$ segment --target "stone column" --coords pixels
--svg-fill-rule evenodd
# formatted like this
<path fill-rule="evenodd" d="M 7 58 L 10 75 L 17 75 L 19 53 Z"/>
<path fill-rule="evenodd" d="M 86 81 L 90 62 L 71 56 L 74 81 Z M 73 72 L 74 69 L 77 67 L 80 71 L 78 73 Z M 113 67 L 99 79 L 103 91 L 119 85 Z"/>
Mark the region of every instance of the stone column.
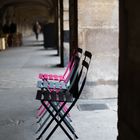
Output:
<path fill-rule="evenodd" d="M 120 34 L 119 45 L 120 52 L 119 63 L 119 84 L 118 113 L 118 140 L 139 140 L 140 138 L 140 93 L 140 42 L 140 38 L 139 40 L 140 32 L 140 25 L 139 27 L 140 19 L 139 13 L 140 9 L 140 1 L 138 0 L 133 1 L 129 0 L 120 0 L 120 30 L 119 36 Z"/>
<path fill-rule="evenodd" d="M 78 17 L 79 43 L 79 47 L 82 47 L 83 49 L 91 51 L 93 53 L 93 57 L 89 71 L 87 82 L 85 89 L 85 94 L 82 98 L 102 98 L 117 97 L 117 91 L 118 69 L 118 0 L 79 0 L 78 3 Z"/>

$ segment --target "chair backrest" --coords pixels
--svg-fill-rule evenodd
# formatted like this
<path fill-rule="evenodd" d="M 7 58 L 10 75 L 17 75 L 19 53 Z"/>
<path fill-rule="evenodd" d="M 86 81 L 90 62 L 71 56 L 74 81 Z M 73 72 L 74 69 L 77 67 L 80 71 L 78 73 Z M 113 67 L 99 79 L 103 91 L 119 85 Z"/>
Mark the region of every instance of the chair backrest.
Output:
<path fill-rule="evenodd" d="M 73 76 L 74 78 L 74 76 L 76 73 L 78 69 L 80 61 L 80 57 L 76 55 L 74 57 L 74 61 L 72 66 L 71 69 L 71 70 L 68 76 L 65 81 L 65 83 L 68 83 Z"/>
<path fill-rule="evenodd" d="M 75 59 L 75 55 L 79 56 L 81 58 L 83 50 L 81 48 L 77 48 L 76 50 L 75 48 L 72 54 L 72 56 L 69 62 L 65 71 L 63 75 L 64 79 L 66 79 L 66 81 L 68 81 L 67 78 L 69 77 L 69 73 L 70 74 L 73 67 L 74 59 Z"/>
<path fill-rule="evenodd" d="M 77 48 L 76 50 L 75 48 L 72 54 L 72 56 L 68 64 L 62 77 L 64 78 L 62 78 L 65 83 L 67 83 L 69 81 L 69 77 L 74 65 L 75 56 L 78 56 L 80 59 L 82 56 L 82 52 L 84 51 L 80 48 Z M 48 79 L 48 74 L 39 74 L 39 78 L 43 80 L 46 79 Z M 60 80 L 61 82 L 61 77 Z M 52 76 L 54 76 L 53 74 Z M 57 78 L 57 75 L 56 76 Z"/>
<path fill-rule="evenodd" d="M 90 63 L 92 55 L 89 51 L 85 51 L 83 58 L 84 61 L 85 59 L 88 63 L 89 60 L 89 64 Z M 71 75 L 69 80 L 72 82 L 73 81 L 75 76 L 76 76 L 75 72 L 73 75 Z M 81 69 L 81 64 L 79 64 L 79 65 L 78 69 Z M 82 57 L 81 59 L 82 56 L 80 56 L 80 61 L 81 61 Z M 80 47 L 79 50 L 80 52 Z M 80 63 L 82 63 L 80 62 L 78 62 Z M 76 71 L 78 72 L 78 70 Z M 78 56 L 79 58 L 79 55 Z"/>
<path fill-rule="evenodd" d="M 79 68 L 77 72 L 73 78 L 72 82 L 69 88 L 69 90 L 73 95 L 73 97 L 78 98 L 79 98 L 80 95 L 82 91 L 86 81 L 87 74 L 89 67 L 91 61 L 92 55 L 89 51 L 85 51 L 85 56 L 83 62 L 82 60 L 82 64 L 81 68 Z M 77 89 L 78 87 L 78 91 Z"/>

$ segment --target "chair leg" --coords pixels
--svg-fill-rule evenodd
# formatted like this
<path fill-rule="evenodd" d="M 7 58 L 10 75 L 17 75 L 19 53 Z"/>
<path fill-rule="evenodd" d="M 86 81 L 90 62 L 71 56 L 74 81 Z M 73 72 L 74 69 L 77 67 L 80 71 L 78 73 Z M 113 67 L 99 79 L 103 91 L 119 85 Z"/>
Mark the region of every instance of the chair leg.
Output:
<path fill-rule="evenodd" d="M 74 128 L 72 126 L 66 118 L 64 118 L 64 122 L 65 124 L 72 133 L 75 134 L 74 132 L 75 132 Z M 63 115 L 61 112 L 58 112 L 58 108 L 52 103 L 50 101 L 50 104 L 52 107 L 56 112 L 57 114 L 57 111 L 61 119 Z M 66 113 L 64 112 L 63 112 L 64 114 Z M 63 110 L 62 109 L 62 111 L 63 111 Z"/>
<path fill-rule="evenodd" d="M 36 140 L 39 140 L 45 132 L 49 127 L 53 121 L 54 119 L 57 123 L 58 121 L 56 118 L 56 116 L 59 114 L 57 113 L 54 115 L 49 108 L 48 109 L 46 105 L 43 100 L 42 102 L 41 100 L 41 102 L 50 114 L 53 118 L 51 120 L 46 127 L 39 136 Z M 68 137 L 70 140 L 74 140 L 72 138 L 61 124 L 60 125 L 61 128 Z M 58 112 L 60 112 L 66 103 L 66 102 L 59 108 Z M 47 140 L 48 140 L 48 139 L 47 138 Z"/>
<path fill-rule="evenodd" d="M 40 117 L 45 111 L 46 110 L 44 106 L 42 105 L 41 104 L 37 111 L 37 117 Z M 44 102 L 48 105 L 46 106 L 49 106 L 49 103 L 47 102 L 48 103 Z"/>
<path fill-rule="evenodd" d="M 43 115 L 37 120 L 37 124 L 38 122 L 39 124 L 42 119 L 43 117 L 44 119 L 44 117 L 47 113 L 47 111 L 45 111 Z"/>
<path fill-rule="evenodd" d="M 41 125 L 36 132 L 36 134 L 42 129 L 51 116 L 50 113 Z M 53 109 L 52 114 L 54 111 Z M 46 110 L 46 112 L 47 112 L 47 111 Z"/>
<path fill-rule="evenodd" d="M 47 112 L 45 106 L 44 108 L 43 104 L 41 108 L 43 108 L 40 112 L 39 114 L 38 112 L 38 116 L 41 118 L 36 122 L 39 123 L 40 122 L 43 117 L 44 117 Z M 65 112 L 66 112 L 67 108 L 66 105 L 64 106 L 62 111 Z M 71 117 L 70 119 L 70 114 L 68 114 L 67 117 L 70 122 L 72 122 Z M 59 103 L 60 107 L 63 103 L 61 102 Z M 48 103 L 45 105 L 49 106 L 49 103 Z M 58 104 L 57 103 L 57 105 L 58 105 Z M 43 115 L 42 116 L 42 114 L 43 114 Z"/>
<path fill-rule="evenodd" d="M 41 124 L 41 126 L 38 128 L 38 130 L 36 131 L 36 135 L 44 126 L 51 116 L 52 116 L 49 114 L 46 119 L 44 120 L 44 122 Z M 71 126 L 71 124 L 69 123 L 69 121 L 72 122 L 72 121 L 69 116 L 67 116 L 68 120 L 66 119 L 64 120 L 67 125 L 70 125 L 66 127 L 71 127 L 69 129 L 71 129 L 71 131 L 75 131 L 74 128 Z M 56 105 L 54 104 L 51 105 L 53 109 L 52 111 L 52 114 L 55 111 L 57 113 L 58 112 L 58 108 L 56 107 L 57 106 L 61 107 L 62 106 L 62 104 L 58 103 Z M 45 115 L 47 112 L 46 108 L 43 106 L 45 108 L 46 111 L 44 112 L 43 116 L 37 121 L 38 124 Z M 59 114 L 60 115 L 60 118 L 63 115 L 62 113 Z M 62 109 L 62 112 L 65 113 L 65 111 Z M 48 106 L 48 104 L 47 105 L 48 107 L 50 108 L 50 106 Z M 65 106 L 64 106 L 65 107 Z M 69 120 L 69 121 L 68 120 Z"/>
<path fill-rule="evenodd" d="M 37 123 L 41 123 L 40 122 L 44 117 L 47 113 L 47 111 L 45 107 L 43 106 L 45 109 L 45 111 L 43 115 L 41 116 L 40 117 L 37 122 Z M 48 108 L 52 107 L 49 105 L 49 106 L 47 104 Z M 46 104 L 46 103 L 45 102 L 45 104 Z"/>
<path fill-rule="evenodd" d="M 76 98 L 72 103 L 68 109 L 59 121 L 58 120 L 56 125 L 57 126 L 55 126 L 47 137 L 46 140 L 50 140 L 49 139 L 56 130 L 58 127 L 59 126 L 61 126 L 61 123 L 70 111 L 73 107 L 75 104 L 77 100 Z M 78 138 L 75 134 L 75 138 L 78 139 Z"/>

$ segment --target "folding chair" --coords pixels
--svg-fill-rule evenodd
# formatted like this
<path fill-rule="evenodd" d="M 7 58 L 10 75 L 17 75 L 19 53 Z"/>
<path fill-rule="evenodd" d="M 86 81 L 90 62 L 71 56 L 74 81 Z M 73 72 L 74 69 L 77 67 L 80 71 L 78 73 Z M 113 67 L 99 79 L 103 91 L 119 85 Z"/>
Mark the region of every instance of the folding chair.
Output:
<path fill-rule="evenodd" d="M 37 100 L 41 100 L 41 102 L 46 109 L 50 114 L 52 117 L 52 118 L 42 132 L 37 139 L 38 140 L 42 137 L 42 136 L 47 130 L 50 126 L 54 120 L 55 120 L 57 124 L 54 127 L 47 137 L 46 140 L 50 140 L 49 139 L 59 126 L 64 132 L 70 140 L 73 140 L 72 136 L 68 133 L 66 129 L 63 127 L 61 123 L 64 122 L 64 123 L 70 131 L 75 137 L 77 140 L 78 138 L 78 136 L 76 134 L 74 129 L 67 124 L 66 119 L 65 119 L 67 115 L 71 110 L 74 106 L 78 100 L 81 94 L 85 84 L 88 70 L 91 59 L 92 56 L 90 52 L 88 52 L 89 58 L 90 58 L 88 62 L 85 60 L 82 61 L 82 66 L 79 73 L 77 73 L 69 88 L 65 90 L 63 90 L 63 89 L 58 92 L 56 92 L 54 91 L 53 93 L 48 91 L 49 90 L 38 90 L 37 93 L 36 98 Z M 55 114 L 48 108 L 44 102 L 44 101 L 48 101 L 51 106 L 55 111 L 56 112 Z M 61 112 L 63 108 L 67 103 L 70 103 L 70 105 L 67 110 L 67 111 L 63 113 Z M 78 84 L 79 86 L 78 91 L 79 92 L 75 93 L 75 86 L 77 82 L 80 84 Z M 63 105 L 60 107 L 54 104 L 54 102 L 63 102 Z M 57 118 L 58 115 L 60 118 L 60 120 L 58 119 Z"/>
<path fill-rule="evenodd" d="M 46 82 L 46 80 L 40 81 L 38 81 L 37 86 L 39 88 L 48 88 L 53 91 L 55 90 L 66 89 L 67 89 L 69 85 L 68 84 L 70 80 L 70 79 L 74 78 L 72 76 L 73 71 L 72 71 L 74 66 L 75 65 L 73 65 L 71 69 L 71 72 L 67 78 L 67 81 L 63 82 L 64 81 L 58 82 Z M 40 109 L 44 106 L 41 105 L 38 110 L 40 111 L 37 112 L 37 116 L 41 116 L 44 112 L 46 109 L 44 108 L 45 109 Z M 88 51 L 85 51 L 84 56 L 84 60 L 89 57 L 90 60 L 90 55 Z M 82 55 L 80 54 L 80 57 L 79 55 L 75 55 L 75 57 L 79 57 L 81 60 Z M 64 109 L 65 112 L 67 109 L 66 105 L 63 109 Z M 79 47 L 79 52 L 81 53 L 81 49 Z M 75 59 L 73 55 L 73 63 L 74 63 L 74 59 Z M 67 115 L 70 116 L 70 114 Z"/>
<path fill-rule="evenodd" d="M 79 65 L 80 59 L 77 55 L 76 55 L 74 59 L 74 64 L 71 74 L 70 72 L 70 77 L 74 77 L 75 73 L 77 73 Z M 54 89 L 50 89 L 48 85 L 47 81 L 44 81 L 43 83 L 44 85 L 43 86 L 41 85 L 38 87 L 42 89 L 40 90 L 47 90 L 53 94 L 53 91 L 59 92 L 60 88 L 56 90 Z M 45 108 L 40 112 L 41 113 L 37 116 L 41 116 L 37 122 L 39 123 L 47 112 L 46 108 L 43 106 L 43 105 L 41 106 Z M 48 116 L 36 132 L 37 134 L 45 124 L 45 123 L 49 118 L 51 116 Z M 61 111 L 66 112 L 67 110 L 66 104 Z M 68 124 L 68 121 L 71 121 L 70 116 L 70 114 L 67 115 L 68 120 L 66 120 Z M 58 104 L 57 102 L 57 106 L 62 106 L 63 104 L 63 102 L 59 102 Z M 45 104 L 49 107 L 50 104 L 45 102 Z"/>
<path fill-rule="evenodd" d="M 57 76 L 57 77 L 56 79 L 56 75 L 52 75 L 52 73 L 50 77 L 49 74 L 39 74 L 39 78 L 43 80 L 41 81 L 37 81 L 37 87 L 40 88 L 49 88 L 50 90 L 53 89 L 54 91 L 54 88 L 58 90 L 58 89 L 63 88 L 63 89 L 67 88 L 67 85 L 69 80 L 71 76 L 72 71 L 73 71 L 75 56 L 79 57 L 80 59 L 82 56 L 82 52 L 84 51 L 80 48 L 77 48 L 77 50 L 74 50 L 72 57 L 69 63 L 63 76 Z M 38 109 L 37 113 L 37 117 L 41 116 L 44 113 L 45 109 L 42 109 L 42 104 Z M 50 80 L 53 80 L 53 82 L 50 82 Z M 54 81 L 55 80 L 57 81 Z M 47 83 L 48 82 L 50 83 Z"/>
<path fill-rule="evenodd" d="M 52 82 L 47 83 L 45 79 L 44 81 L 38 81 L 37 87 L 42 89 L 43 88 L 49 88 L 51 91 L 63 89 L 69 88 L 68 87 L 67 83 L 60 81 L 62 82 L 54 82 L 56 83 Z M 40 117 L 43 113 L 43 118 L 45 114 L 44 112 L 47 110 L 44 108 L 43 109 L 43 105 L 41 105 L 38 110 L 37 113 L 37 117 Z M 84 56 L 84 60 L 88 58 L 91 59 L 90 57 L 90 53 L 87 51 L 85 51 Z M 71 73 L 67 79 L 68 80 L 70 81 L 70 78 L 73 79 L 72 72 Z M 65 112 L 67 109 L 66 105 L 63 109 Z M 81 59 L 82 56 L 80 54 L 80 57 L 76 55 L 78 57 Z M 40 118 L 38 122 L 42 121 L 41 120 L 41 118 Z M 70 116 L 70 114 L 68 114 L 69 118 Z M 47 105 L 49 105 L 48 102 Z M 71 120 L 70 118 L 68 119 Z"/>
<path fill-rule="evenodd" d="M 55 75 L 51 74 L 44 74 L 40 73 L 39 76 L 39 78 L 43 80 L 44 81 L 48 80 L 47 81 L 53 80 L 53 82 L 49 82 L 49 88 L 53 88 L 56 87 L 58 90 L 58 87 L 66 88 L 66 84 L 63 83 L 59 84 L 61 83 L 55 83 L 55 85 L 54 84 L 54 80 L 57 81 L 64 81 L 66 83 L 69 81 L 70 74 L 73 68 L 74 59 L 75 55 L 79 56 L 80 58 L 82 55 L 83 50 L 82 49 L 78 47 L 77 49 L 74 49 L 73 53 L 71 54 L 73 54 L 69 62 L 65 71 L 63 75 L 59 75 L 53 74 Z M 42 87 L 41 81 L 38 81 L 37 83 L 37 87 L 39 88 L 43 88 Z M 41 116 L 42 114 L 45 110 L 44 108 L 39 114 L 37 111 L 37 117 Z M 42 108 L 42 104 L 38 109 L 39 112 Z M 46 83 L 45 84 L 46 86 Z"/>
<path fill-rule="evenodd" d="M 68 64 L 64 74 L 63 73 L 63 77 L 62 75 L 56 76 L 58 75 L 46 74 L 39 74 L 39 78 L 43 80 L 43 81 L 49 81 L 49 84 L 46 84 L 46 82 L 43 84 L 41 83 L 43 82 L 39 81 L 37 83 L 37 87 L 39 88 L 43 88 L 43 86 L 41 85 L 46 85 L 44 86 L 48 85 L 49 88 L 54 90 L 55 87 L 58 90 L 60 87 L 64 89 L 64 88 L 68 87 L 66 86 L 68 82 L 71 75 L 74 64 L 75 55 L 76 57 L 77 55 L 80 59 L 82 56 L 82 52 L 84 51 L 80 48 L 78 48 L 74 50 L 71 59 Z M 38 109 L 37 113 L 37 117 L 41 116 L 44 113 L 45 109 L 42 109 L 42 104 Z M 59 83 L 61 81 L 65 82 L 63 83 Z M 53 80 L 53 82 L 50 82 L 50 80 Z M 59 81 L 59 82 L 57 82 L 55 81 Z M 53 83 L 55 82 L 55 84 Z"/>

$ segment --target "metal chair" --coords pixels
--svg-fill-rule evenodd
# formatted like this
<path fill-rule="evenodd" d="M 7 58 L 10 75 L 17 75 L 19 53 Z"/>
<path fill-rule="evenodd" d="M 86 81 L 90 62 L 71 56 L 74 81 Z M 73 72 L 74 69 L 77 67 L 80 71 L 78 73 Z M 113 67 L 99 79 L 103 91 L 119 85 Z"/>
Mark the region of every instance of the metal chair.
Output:
<path fill-rule="evenodd" d="M 54 90 L 58 92 L 60 89 L 67 89 L 71 80 L 69 79 L 73 79 L 73 76 L 71 75 L 75 75 L 74 70 L 75 64 L 74 66 L 75 59 L 79 59 L 81 60 L 82 55 L 80 55 L 82 54 L 73 56 L 73 65 L 71 69 L 71 72 L 67 78 L 67 81 L 63 82 L 65 81 L 57 82 L 59 81 L 54 82 L 53 80 L 53 82 L 49 82 L 45 80 L 39 81 L 37 83 L 37 87 L 43 89 L 43 88 L 47 88 L 51 91 L 55 91 Z M 46 109 L 44 108 L 42 109 L 43 106 L 41 105 L 38 110 L 37 112 L 37 116 L 40 117 L 43 113 L 44 115 L 44 113 Z M 84 56 L 84 60 L 90 58 L 88 59 L 92 59 L 89 57 L 91 56 L 88 51 L 85 51 L 83 58 Z M 65 112 L 67 109 L 66 105 L 63 109 L 64 109 Z M 79 49 L 80 54 L 81 52 L 82 52 L 80 48 Z M 70 114 L 67 115 L 70 116 Z M 79 58 L 76 58 L 77 57 Z"/>
<path fill-rule="evenodd" d="M 82 53 L 83 51 L 82 49 L 78 47 L 78 48 L 73 51 L 73 54 L 71 58 L 63 75 L 49 74 L 41 74 L 40 72 L 39 77 L 39 78 L 43 80 L 41 81 L 37 81 L 37 87 L 42 89 L 43 88 L 49 88 L 51 91 L 55 89 L 55 90 L 59 90 L 61 88 L 67 88 L 67 85 L 72 73 L 74 65 L 75 58 L 76 56 L 80 58 L 82 57 Z M 37 113 L 37 117 L 39 117 L 44 113 L 45 109 L 45 108 L 42 109 L 43 106 L 42 105 L 38 108 Z M 66 110 L 66 106 L 64 109 Z M 53 83 L 52 81 L 53 79 Z"/>
<path fill-rule="evenodd" d="M 37 87 L 41 89 L 47 88 L 48 89 L 51 91 L 55 91 L 53 90 L 59 91 L 61 89 L 65 89 L 67 88 L 69 84 L 68 84 L 70 81 L 70 79 L 77 69 L 79 64 L 75 63 L 77 62 L 75 61 L 78 61 L 78 63 L 80 62 L 80 57 L 81 59 L 82 54 L 78 55 L 79 54 L 75 54 L 73 57 L 73 62 L 71 66 L 71 70 L 69 74 L 65 80 L 66 81 L 51 81 L 51 82 L 45 79 L 41 80 L 42 81 L 37 81 Z M 42 111 L 42 106 L 43 108 L 42 104 L 38 109 L 37 113 L 37 117 L 41 116 L 42 114 L 45 110 L 44 108 Z M 64 110 L 66 108 L 65 106 Z"/>
<path fill-rule="evenodd" d="M 61 126 L 60 127 L 68 137 L 70 140 L 74 140 L 73 139 L 72 137 L 62 125 L 61 123 L 62 123 L 63 121 L 66 126 L 75 137 L 77 140 L 78 138 L 78 136 L 77 136 L 73 127 L 69 125 L 69 123 L 65 120 L 67 120 L 66 117 L 67 115 L 71 110 L 74 106 L 78 100 L 81 94 L 85 84 L 88 70 L 92 55 L 91 53 L 86 51 L 85 53 L 89 56 L 89 61 L 85 61 L 87 60 L 85 58 L 82 62 L 82 65 L 79 71 L 79 72 L 76 73 L 76 76 L 73 77 L 73 80 L 68 89 L 62 89 L 58 92 L 55 91 L 51 92 L 48 90 L 47 89 L 43 90 L 38 90 L 37 92 L 36 99 L 41 101 L 42 104 L 46 109 L 52 117 L 52 118 L 42 132 L 37 139 L 38 140 L 42 137 L 42 136 L 47 130 L 55 119 L 57 123 L 53 129 L 49 134 L 46 139 L 46 140 L 50 140 L 49 139 L 59 126 Z M 55 112 L 55 114 L 51 111 L 49 107 L 46 105 L 44 101 L 48 101 L 50 105 L 53 109 Z M 63 107 L 68 103 L 70 103 L 70 104 L 66 112 L 62 112 Z M 76 86 L 78 82 L 78 92 L 75 92 L 75 84 Z M 57 106 L 59 105 L 55 104 L 57 102 L 63 102 L 62 106 Z M 60 118 L 60 120 L 56 117 L 59 116 Z"/>
<path fill-rule="evenodd" d="M 75 75 L 78 71 L 78 70 L 80 59 L 78 56 L 75 56 L 74 61 L 74 65 L 72 71 L 70 75 L 70 77 L 74 77 Z M 42 89 L 40 90 L 47 90 L 51 93 L 53 94 L 54 90 L 55 92 L 59 92 L 59 91 L 63 89 L 61 88 L 58 89 L 60 90 L 56 89 L 58 90 L 52 89 L 50 89 L 47 82 L 48 81 L 42 82 L 45 83 L 42 87 L 42 85 L 38 87 Z M 47 112 L 46 108 L 42 105 L 43 110 L 39 109 L 41 110 L 40 114 L 37 115 L 40 116 L 39 120 L 37 122 L 39 123 L 45 115 Z M 49 119 L 50 115 L 49 115 L 41 125 L 37 131 L 35 132 L 38 133 L 40 131 L 47 121 Z M 64 112 L 68 111 L 67 110 L 67 106 L 65 105 L 62 110 Z M 58 102 L 60 103 L 56 103 L 58 107 L 59 106 L 62 106 L 63 104 L 63 102 Z M 50 106 L 49 102 L 45 101 L 44 102 L 49 108 Z M 68 114 L 67 117 L 68 119 L 67 124 L 69 120 L 70 121 L 71 121 L 70 116 L 70 114 Z"/>

